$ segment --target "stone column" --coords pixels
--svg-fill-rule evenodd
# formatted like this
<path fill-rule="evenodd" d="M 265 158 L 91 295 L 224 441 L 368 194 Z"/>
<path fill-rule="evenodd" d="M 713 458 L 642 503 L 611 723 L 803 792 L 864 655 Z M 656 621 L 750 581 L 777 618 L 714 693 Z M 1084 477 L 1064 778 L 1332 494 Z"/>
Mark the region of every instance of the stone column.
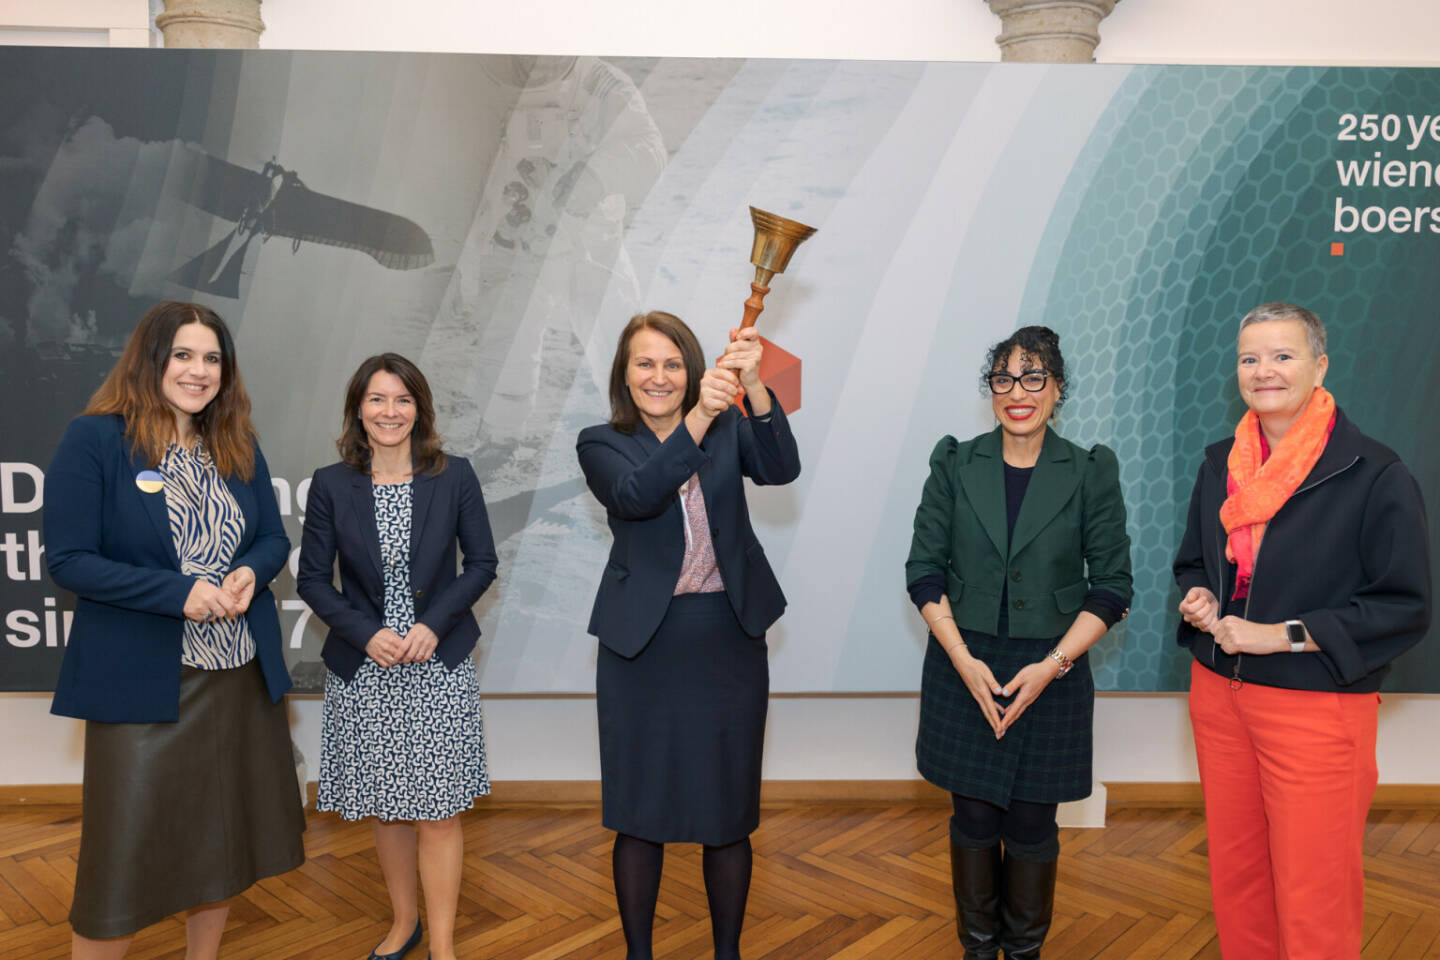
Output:
<path fill-rule="evenodd" d="M 261 0 L 164 0 L 164 11 L 155 17 L 155 24 L 163 32 L 166 48 L 258 48 L 258 38 L 265 28 L 260 16 Z"/>
<path fill-rule="evenodd" d="M 991 10 L 1002 19 L 1002 33 L 995 39 L 1001 50 L 1001 61 L 1068 63 L 1093 61 L 1095 48 L 1100 40 L 1098 26 L 1101 20 L 1112 12 L 1117 0 L 987 0 Z"/>

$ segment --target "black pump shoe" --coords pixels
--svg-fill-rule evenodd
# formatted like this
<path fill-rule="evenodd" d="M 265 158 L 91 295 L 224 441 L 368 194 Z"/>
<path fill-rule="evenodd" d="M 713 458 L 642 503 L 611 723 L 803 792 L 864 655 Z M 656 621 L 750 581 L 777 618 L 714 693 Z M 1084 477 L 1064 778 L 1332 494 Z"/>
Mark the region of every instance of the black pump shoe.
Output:
<path fill-rule="evenodd" d="M 411 936 L 398 951 L 382 954 L 372 950 L 367 960 L 400 960 L 419 943 L 422 937 L 422 923 L 417 919 L 416 926 Z"/>

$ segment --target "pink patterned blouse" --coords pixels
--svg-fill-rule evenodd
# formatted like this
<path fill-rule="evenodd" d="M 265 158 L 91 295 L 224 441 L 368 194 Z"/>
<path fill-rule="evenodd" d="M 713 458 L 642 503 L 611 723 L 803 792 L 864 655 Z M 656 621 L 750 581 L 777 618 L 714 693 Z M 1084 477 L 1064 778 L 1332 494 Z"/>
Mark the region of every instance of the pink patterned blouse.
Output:
<path fill-rule="evenodd" d="M 694 474 L 679 491 L 686 532 L 686 546 L 680 574 L 672 595 L 719 592 L 724 590 L 724 584 L 717 566 L 704 498 L 698 475 Z"/>

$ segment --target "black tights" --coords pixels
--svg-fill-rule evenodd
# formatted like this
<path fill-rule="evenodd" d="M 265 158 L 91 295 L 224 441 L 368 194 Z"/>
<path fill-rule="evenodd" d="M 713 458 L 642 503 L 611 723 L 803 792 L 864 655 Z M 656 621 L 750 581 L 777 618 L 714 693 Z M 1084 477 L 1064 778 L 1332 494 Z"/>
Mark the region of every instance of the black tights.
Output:
<path fill-rule="evenodd" d="M 652 960 L 652 926 L 663 864 L 664 845 L 624 834 L 617 834 L 612 855 L 612 867 L 618 905 L 627 946 L 627 960 Z M 702 869 L 710 908 L 716 960 L 739 960 L 739 942 L 754 857 L 750 842 L 747 838 L 725 846 L 703 846 Z"/>
<path fill-rule="evenodd" d="M 953 815 L 950 822 L 951 837 L 960 845 L 968 848 L 987 847 L 998 839 L 1004 838 L 1007 854 L 1027 860 L 1049 861 L 1058 856 L 1057 804 L 1012 800 L 1008 808 L 1003 808 L 982 800 L 952 794 Z"/>
<path fill-rule="evenodd" d="M 663 864 L 664 846 L 625 834 L 617 834 L 612 853 L 612 868 L 618 906 L 627 946 L 627 960 L 652 960 L 652 926 Z"/>
<path fill-rule="evenodd" d="M 739 945 L 753 863 L 752 847 L 748 838 L 723 846 L 703 846 L 702 868 L 711 915 L 715 960 L 740 960 Z"/>

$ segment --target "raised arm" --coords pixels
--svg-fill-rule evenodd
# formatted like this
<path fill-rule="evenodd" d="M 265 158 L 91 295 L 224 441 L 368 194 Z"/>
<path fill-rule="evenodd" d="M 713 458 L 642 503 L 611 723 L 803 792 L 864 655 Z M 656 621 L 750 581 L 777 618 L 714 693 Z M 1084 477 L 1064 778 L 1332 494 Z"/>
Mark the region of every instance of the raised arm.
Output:
<path fill-rule="evenodd" d="M 635 458 L 638 447 L 635 440 L 619 433 L 606 424 L 582 430 L 577 442 L 577 455 L 588 486 L 600 502 L 612 515 L 625 520 L 649 519 L 663 512 L 670 504 L 682 484 L 709 460 L 709 456 L 697 445 L 689 430 L 683 427 L 675 430 L 658 448 L 638 463 Z"/>

